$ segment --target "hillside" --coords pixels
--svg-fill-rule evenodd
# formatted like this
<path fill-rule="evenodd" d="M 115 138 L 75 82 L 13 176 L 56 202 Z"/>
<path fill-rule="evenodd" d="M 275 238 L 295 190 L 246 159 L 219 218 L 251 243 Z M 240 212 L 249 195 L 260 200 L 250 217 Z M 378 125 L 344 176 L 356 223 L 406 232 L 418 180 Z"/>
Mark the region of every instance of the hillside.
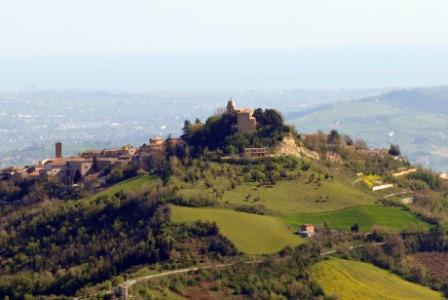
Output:
<path fill-rule="evenodd" d="M 375 299 L 393 300 L 418 299 L 443 299 L 440 294 L 426 287 L 405 281 L 399 277 L 395 275 L 366 263 L 337 259 L 330 259 L 316 264 L 311 267 L 311 273 L 313 277 L 320 285 L 323 289 L 326 295 L 333 295 L 340 299 L 358 299 L 362 300 Z"/>
<path fill-rule="evenodd" d="M 398 90 L 362 100 L 324 106 L 319 109 L 314 109 L 308 112 L 301 112 L 299 116 L 291 115 L 288 121 L 292 123 L 302 132 L 314 132 L 318 130 L 329 131 L 334 128 L 355 138 L 362 138 L 372 147 L 386 147 L 391 143 L 398 143 L 402 148 L 405 154 L 415 163 L 420 163 L 440 171 L 448 171 L 448 157 L 446 145 L 446 129 L 448 125 L 448 87 L 440 87 L 402 90 Z"/>
<path fill-rule="evenodd" d="M 76 184 L 67 183 L 50 174 L 27 178 L 18 173 L 6 171 L 0 180 L 0 195 L 3 201 L 0 213 L 0 296 L 16 300 L 33 297 L 52 297 L 93 296 L 108 299 L 128 282 L 137 283 L 130 292 L 139 299 L 209 296 L 219 298 L 234 295 L 239 299 L 283 297 L 290 298 L 321 299 L 322 290 L 310 277 L 310 267 L 324 256 L 336 255 L 369 261 L 412 280 L 443 291 L 444 280 L 436 281 L 408 258 L 425 251 L 446 252 L 444 223 L 448 218 L 448 183 L 429 170 L 416 168 L 395 153 L 382 150 L 371 150 L 336 131 L 330 133 L 301 136 L 285 124 L 280 113 L 269 109 L 253 110 L 257 121 L 247 130 L 238 123 L 250 109 L 235 109 L 231 107 L 226 113 L 214 115 L 202 123 L 185 121 L 182 137 L 171 143 L 172 139 L 157 139 L 159 147 L 152 148 L 142 144 L 126 165 L 116 165 L 97 173 L 93 167 L 91 172 L 79 177 Z M 149 274 L 168 274 L 166 278 L 142 284 L 138 280 Z M 289 145 L 304 150 L 285 153 L 275 151 L 287 140 Z M 231 275 L 232 269 L 241 272 L 237 277 Z M 248 148 L 262 151 L 252 155 Z M 185 269 L 198 271 L 187 275 Z M 277 285 L 279 274 L 285 274 Z"/>

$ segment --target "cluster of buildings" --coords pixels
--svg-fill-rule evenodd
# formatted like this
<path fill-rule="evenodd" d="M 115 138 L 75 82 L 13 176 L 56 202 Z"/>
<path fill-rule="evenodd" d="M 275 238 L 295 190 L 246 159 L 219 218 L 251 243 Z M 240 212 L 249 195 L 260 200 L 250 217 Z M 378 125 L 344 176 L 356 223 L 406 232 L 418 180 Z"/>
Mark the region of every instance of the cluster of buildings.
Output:
<path fill-rule="evenodd" d="M 160 154 L 165 153 L 168 147 L 174 147 L 183 144 L 183 140 L 179 138 L 174 138 L 164 139 L 160 137 L 154 137 L 149 140 L 149 143 L 136 147 L 128 145 L 115 149 L 91 150 L 84 151 L 76 156 L 67 157 L 63 157 L 62 142 L 55 142 L 55 153 L 54 157 L 40 161 L 37 166 L 27 167 L 17 167 L 4 169 L 0 174 L 0 178 L 11 175 L 19 174 L 24 178 L 35 178 L 45 175 L 49 177 L 58 177 L 67 184 L 74 184 L 89 174 L 100 173 L 111 169 L 118 166 L 123 166 L 132 163 L 141 166 L 145 164 L 149 158 L 153 158 Z M 228 100 L 226 112 L 236 114 L 237 118 L 237 126 L 238 132 L 246 133 L 255 132 L 257 128 L 257 123 L 254 114 L 254 109 L 247 108 L 237 109 L 233 100 Z M 265 148 L 245 148 L 243 155 L 244 157 L 253 158 L 260 158 L 268 155 L 268 150 Z"/>
<path fill-rule="evenodd" d="M 120 166 L 125 166 L 131 163 L 142 165 L 150 158 L 155 157 L 159 154 L 164 154 L 169 145 L 174 147 L 183 143 L 180 138 L 166 139 L 158 137 L 150 139 L 148 144 L 144 144 L 139 147 L 128 145 L 115 149 L 91 150 L 84 151 L 76 156 L 67 157 L 63 157 L 62 152 L 62 142 L 55 142 L 55 153 L 54 157 L 40 161 L 37 166 L 8 168 L 1 171 L 0 177 L 11 175 L 19 174 L 24 178 L 36 178 L 45 175 L 51 178 L 57 176 L 63 182 L 67 184 L 75 184 L 89 174 L 100 173 L 110 170 L 115 167 Z"/>

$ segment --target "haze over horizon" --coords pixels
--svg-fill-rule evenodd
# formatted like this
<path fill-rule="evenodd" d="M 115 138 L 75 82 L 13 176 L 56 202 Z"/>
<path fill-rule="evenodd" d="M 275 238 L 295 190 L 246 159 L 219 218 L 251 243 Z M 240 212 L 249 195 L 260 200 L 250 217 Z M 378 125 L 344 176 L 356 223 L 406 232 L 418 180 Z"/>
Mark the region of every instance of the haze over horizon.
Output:
<path fill-rule="evenodd" d="M 31 1 L 20 0 L 0 4 L 0 79 L 0 90 L 30 89 L 86 89 L 143 91 L 152 90 L 218 90 L 223 91 L 255 89 L 312 89 L 406 87 L 441 85 L 448 83 L 445 78 L 448 68 L 448 20 L 445 16 L 448 4 L 438 0 L 427 1 L 409 0 L 362 2 L 353 0 L 333 1 L 246 1 L 242 2 L 233 0 L 219 3 L 204 0 L 163 2 L 137 0 L 127 3 L 117 0 L 64 2 L 52 0 Z"/>
<path fill-rule="evenodd" d="M 322 47 L 266 49 L 184 51 L 134 55 L 115 54 L 111 55 L 64 55 L 0 57 L 0 78 L 0 90 L 103 90 L 140 92 L 177 91 L 223 91 L 228 92 L 246 90 L 342 89 L 391 88 L 399 88 L 435 86 L 447 84 L 446 75 L 448 68 L 448 46 L 365 46 L 361 47 Z"/>

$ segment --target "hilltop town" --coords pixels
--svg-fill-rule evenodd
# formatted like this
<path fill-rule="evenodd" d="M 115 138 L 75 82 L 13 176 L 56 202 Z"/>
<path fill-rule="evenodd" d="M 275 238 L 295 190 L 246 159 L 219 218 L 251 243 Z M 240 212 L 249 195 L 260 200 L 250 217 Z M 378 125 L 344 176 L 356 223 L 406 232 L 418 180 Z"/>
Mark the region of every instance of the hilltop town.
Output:
<path fill-rule="evenodd" d="M 55 143 L 54 157 L 42 160 L 35 166 L 15 167 L 3 168 L 1 176 L 6 177 L 13 176 L 18 173 L 22 178 L 27 178 L 31 179 L 46 176 L 50 178 L 57 177 L 64 183 L 68 185 L 79 184 L 86 175 L 94 173 L 102 174 L 116 167 L 123 167 L 131 164 L 139 168 L 146 166 L 149 160 L 156 160 L 165 154 L 168 148 L 173 149 L 177 147 L 183 147 L 185 141 L 178 137 L 174 138 L 170 137 L 165 139 L 158 136 L 149 139 L 149 142 L 137 147 L 130 145 L 126 145 L 116 149 L 90 150 L 83 151 L 76 156 L 63 157 L 63 144 L 59 141 Z M 255 132 L 257 124 L 254 115 L 253 117 L 254 109 L 249 108 L 237 109 L 233 100 L 229 100 L 226 109 L 226 113 L 231 113 L 236 115 L 237 119 L 236 126 L 236 130 L 241 133 L 248 133 Z M 243 153 L 245 157 L 261 157 L 267 154 L 266 148 L 254 148 L 246 147 Z"/>
<path fill-rule="evenodd" d="M 189 137 L 185 135 L 181 137 L 172 137 L 164 138 L 157 136 L 149 139 L 148 143 L 139 146 L 127 145 L 115 149 L 85 150 L 75 156 L 63 157 L 63 144 L 59 141 L 54 144 L 54 156 L 40 161 L 36 166 L 14 167 L 4 168 L 0 174 L 0 178 L 8 178 L 18 175 L 25 179 L 36 179 L 41 177 L 56 178 L 62 183 L 69 186 L 82 186 L 83 179 L 89 175 L 95 174 L 99 179 L 97 186 L 105 183 L 106 177 L 114 168 L 124 168 L 131 166 L 135 169 L 144 169 L 150 164 L 162 160 L 168 152 L 174 153 L 178 149 L 184 149 Z M 258 142 L 248 143 L 244 142 L 242 147 L 228 151 L 221 156 L 222 159 L 249 158 L 260 158 L 271 156 L 294 155 L 298 157 L 306 157 L 310 159 L 320 159 L 321 155 L 317 152 L 299 145 L 287 127 L 286 135 L 281 135 L 280 140 L 274 143 L 268 142 L 266 146 Z M 223 113 L 235 117 L 234 132 L 248 138 L 257 131 L 257 121 L 255 115 L 255 109 L 249 108 L 236 108 L 235 102 L 230 98 Z M 385 157 L 390 153 L 390 149 L 381 149 L 369 150 L 363 145 L 354 148 L 357 152 Z M 326 160 L 341 163 L 341 155 L 328 151 L 322 154 Z M 315 136 L 302 134 L 301 138 L 312 142 Z M 348 149 L 352 145 L 346 145 Z M 446 175 L 441 173 L 442 178 Z M 279 127 L 283 126 L 281 121 Z"/>

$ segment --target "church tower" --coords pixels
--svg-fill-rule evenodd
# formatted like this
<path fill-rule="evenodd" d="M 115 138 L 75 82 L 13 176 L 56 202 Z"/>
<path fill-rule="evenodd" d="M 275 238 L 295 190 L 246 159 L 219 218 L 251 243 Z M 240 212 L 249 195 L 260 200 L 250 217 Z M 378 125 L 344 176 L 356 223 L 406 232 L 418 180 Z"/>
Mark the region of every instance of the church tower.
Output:
<path fill-rule="evenodd" d="M 62 158 L 62 143 L 59 141 L 55 143 L 55 158 Z"/>
<path fill-rule="evenodd" d="M 235 112 L 235 102 L 231 99 L 230 99 L 227 104 L 227 111 L 228 113 Z"/>

